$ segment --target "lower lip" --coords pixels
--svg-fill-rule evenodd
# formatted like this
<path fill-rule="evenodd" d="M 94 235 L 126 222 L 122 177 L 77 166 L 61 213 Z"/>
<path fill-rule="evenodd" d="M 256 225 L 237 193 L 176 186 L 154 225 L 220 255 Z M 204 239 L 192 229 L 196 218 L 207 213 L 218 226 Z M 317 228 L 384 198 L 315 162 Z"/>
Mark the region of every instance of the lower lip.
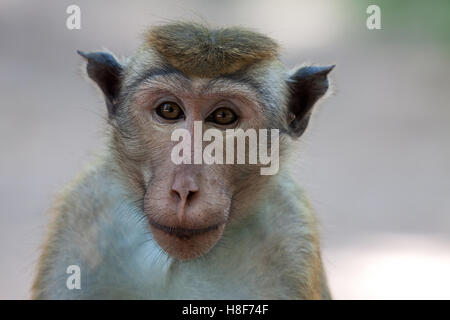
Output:
<path fill-rule="evenodd" d="M 178 228 L 181 232 L 177 234 L 176 231 L 172 232 L 165 230 L 171 228 L 171 227 L 161 225 L 152 221 L 149 221 L 151 226 L 158 230 L 158 231 L 163 232 L 167 235 L 175 237 L 179 239 L 186 240 L 188 240 L 194 237 L 199 236 L 205 235 L 213 231 L 214 231 L 218 230 L 221 225 L 221 224 L 214 225 L 209 227 L 198 229 L 188 229 Z"/>

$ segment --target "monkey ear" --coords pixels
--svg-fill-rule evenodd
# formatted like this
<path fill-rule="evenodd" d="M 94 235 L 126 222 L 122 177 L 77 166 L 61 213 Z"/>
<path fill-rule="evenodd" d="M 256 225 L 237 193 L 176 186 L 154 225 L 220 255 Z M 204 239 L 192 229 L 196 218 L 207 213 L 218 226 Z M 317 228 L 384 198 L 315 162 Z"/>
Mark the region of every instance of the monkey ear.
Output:
<path fill-rule="evenodd" d="M 108 110 L 109 117 L 113 116 L 116 110 L 117 101 L 121 84 L 121 77 L 123 69 L 121 65 L 116 60 L 112 55 L 106 52 L 97 52 L 87 53 L 77 50 L 77 53 L 87 60 L 86 70 L 88 75 L 99 87 L 103 92 Z"/>
<path fill-rule="evenodd" d="M 290 93 L 288 104 L 289 114 L 288 112 L 289 133 L 292 137 L 296 138 L 301 136 L 307 127 L 313 106 L 326 92 L 329 86 L 327 75 L 333 69 L 335 65 L 329 66 L 313 66 L 303 67 L 297 70 L 289 77 L 288 82 Z"/>

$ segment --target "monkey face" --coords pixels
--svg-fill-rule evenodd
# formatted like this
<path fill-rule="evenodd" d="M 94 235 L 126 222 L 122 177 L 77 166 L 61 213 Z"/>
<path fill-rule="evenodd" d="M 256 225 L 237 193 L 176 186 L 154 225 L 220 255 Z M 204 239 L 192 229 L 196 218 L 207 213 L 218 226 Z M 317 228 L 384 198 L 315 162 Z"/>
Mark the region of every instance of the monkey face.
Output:
<path fill-rule="evenodd" d="M 238 156 L 237 144 L 233 148 L 233 162 L 228 164 L 225 160 L 226 155 L 227 129 L 256 129 L 264 126 L 264 118 L 260 106 L 251 100 L 248 92 L 238 94 L 236 84 L 227 92 L 223 83 L 215 90 L 206 79 L 180 83 L 181 79 L 172 77 L 169 82 L 167 75 L 147 82 L 137 90 L 134 96 L 117 117 L 117 126 L 121 129 L 119 154 L 123 154 L 131 177 L 140 177 L 143 186 L 144 209 L 152 235 L 161 248 L 173 257 L 182 260 L 195 258 L 209 251 L 220 239 L 226 226 L 232 218 L 239 216 L 239 206 L 232 204 L 244 190 L 256 190 L 258 183 L 253 182 L 255 178 L 260 178 L 259 165 L 248 163 L 248 139 L 244 164 L 236 164 L 235 160 Z M 213 129 L 223 140 L 224 151 L 222 163 L 206 163 L 203 152 L 210 142 L 203 141 L 203 134 L 209 129 Z M 182 140 L 173 141 L 173 133 L 180 129 L 187 134 Z M 182 141 L 191 146 L 178 152 L 173 152 Z M 181 155 L 187 161 L 179 163 L 172 157 Z M 129 167 L 129 159 L 134 159 L 135 166 Z M 200 151 L 200 162 L 197 156 L 196 151 Z"/>

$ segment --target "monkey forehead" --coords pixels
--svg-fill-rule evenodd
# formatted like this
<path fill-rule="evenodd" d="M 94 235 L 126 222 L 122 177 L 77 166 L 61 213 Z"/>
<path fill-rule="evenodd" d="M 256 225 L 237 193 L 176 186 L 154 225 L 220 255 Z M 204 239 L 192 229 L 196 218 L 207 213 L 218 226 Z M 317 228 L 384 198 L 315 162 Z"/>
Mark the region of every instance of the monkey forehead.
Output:
<path fill-rule="evenodd" d="M 289 76 L 285 67 L 279 59 L 261 61 L 242 71 L 232 74 L 215 77 L 209 77 L 189 76 L 168 63 L 153 48 L 142 46 L 128 61 L 125 67 L 122 95 L 126 96 L 142 89 L 155 90 L 159 88 L 169 90 L 174 94 L 178 92 L 201 94 L 240 94 L 273 112 L 279 111 L 285 107 L 285 97 L 288 90 L 286 82 Z"/>
<path fill-rule="evenodd" d="M 135 79 L 126 89 L 126 93 L 146 94 L 160 94 L 162 93 L 171 94 L 178 97 L 197 98 L 235 98 L 244 102 L 249 102 L 249 105 L 261 111 L 283 109 L 284 103 L 283 96 L 284 98 L 286 90 L 284 73 L 276 72 L 268 66 L 262 66 L 259 68 L 254 68 L 253 72 L 248 72 L 244 75 L 240 74 L 215 78 L 187 77 L 182 73 L 175 69 L 154 67 L 142 73 L 140 78 Z"/>
<path fill-rule="evenodd" d="M 257 90 L 250 85 L 231 80 L 232 79 L 216 78 L 212 79 L 206 78 L 188 78 L 176 72 L 170 73 L 162 72 L 159 70 L 152 70 L 153 76 L 147 78 L 138 85 L 134 91 L 139 93 L 145 91 L 151 93 L 159 93 L 163 92 L 172 94 L 179 97 L 204 98 L 222 96 L 227 96 L 239 98 L 249 101 L 260 107 L 261 101 Z"/>
<path fill-rule="evenodd" d="M 189 76 L 208 77 L 215 77 L 232 74 L 243 70 L 260 61 L 277 59 L 279 46 L 274 40 L 262 34 L 249 30 L 236 27 L 213 29 L 195 23 L 177 22 L 151 28 L 146 34 L 144 46 L 152 48 L 171 65 Z"/>

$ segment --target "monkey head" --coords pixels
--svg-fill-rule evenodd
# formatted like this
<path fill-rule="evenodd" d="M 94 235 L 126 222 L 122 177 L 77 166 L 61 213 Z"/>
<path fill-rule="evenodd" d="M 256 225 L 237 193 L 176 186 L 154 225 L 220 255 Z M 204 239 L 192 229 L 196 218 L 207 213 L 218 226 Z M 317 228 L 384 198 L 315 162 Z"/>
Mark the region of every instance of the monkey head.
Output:
<path fill-rule="evenodd" d="M 261 163 L 253 164 L 208 164 L 196 161 L 196 148 L 204 148 L 207 144 L 202 140 L 199 146 L 195 139 L 207 129 L 214 129 L 227 141 L 227 129 L 278 129 L 280 133 L 280 158 L 289 138 L 298 138 L 307 127 L 313 105 L 328 89 L 327 75 L 333 67 L 304 67 L 288 72 L 279 60 L 277 44 L 271 39 L 259 33 L 239 28 L 211 29 L 192 23 L 176 23 L 152 28 L 146 34 L 144 43 L 135 54 L 122 64 L 108 52 L 79 53 L 87 60 L 87 74 L 99 86 L 105 97 L 111 131 L 111 148 L 119 167 L 135 192 L 142 200 L 142 209 L 146 216 L 153 237 L 162 249 L 174 258 L 182 260 L 195 258 L 207 253 L 218 242 L 227 226 L 237 223 L 251 205 L 246 199 L 259 193 L 270 178 L 260 174 Z M 193 148 L 182 150 L 182 156 L 191 161 L 180 164 L 173 162 L 173 150 L 178 143 L 171 138 L 176 129 L 184 129 L 189 135 L 185 137 Z"/>

